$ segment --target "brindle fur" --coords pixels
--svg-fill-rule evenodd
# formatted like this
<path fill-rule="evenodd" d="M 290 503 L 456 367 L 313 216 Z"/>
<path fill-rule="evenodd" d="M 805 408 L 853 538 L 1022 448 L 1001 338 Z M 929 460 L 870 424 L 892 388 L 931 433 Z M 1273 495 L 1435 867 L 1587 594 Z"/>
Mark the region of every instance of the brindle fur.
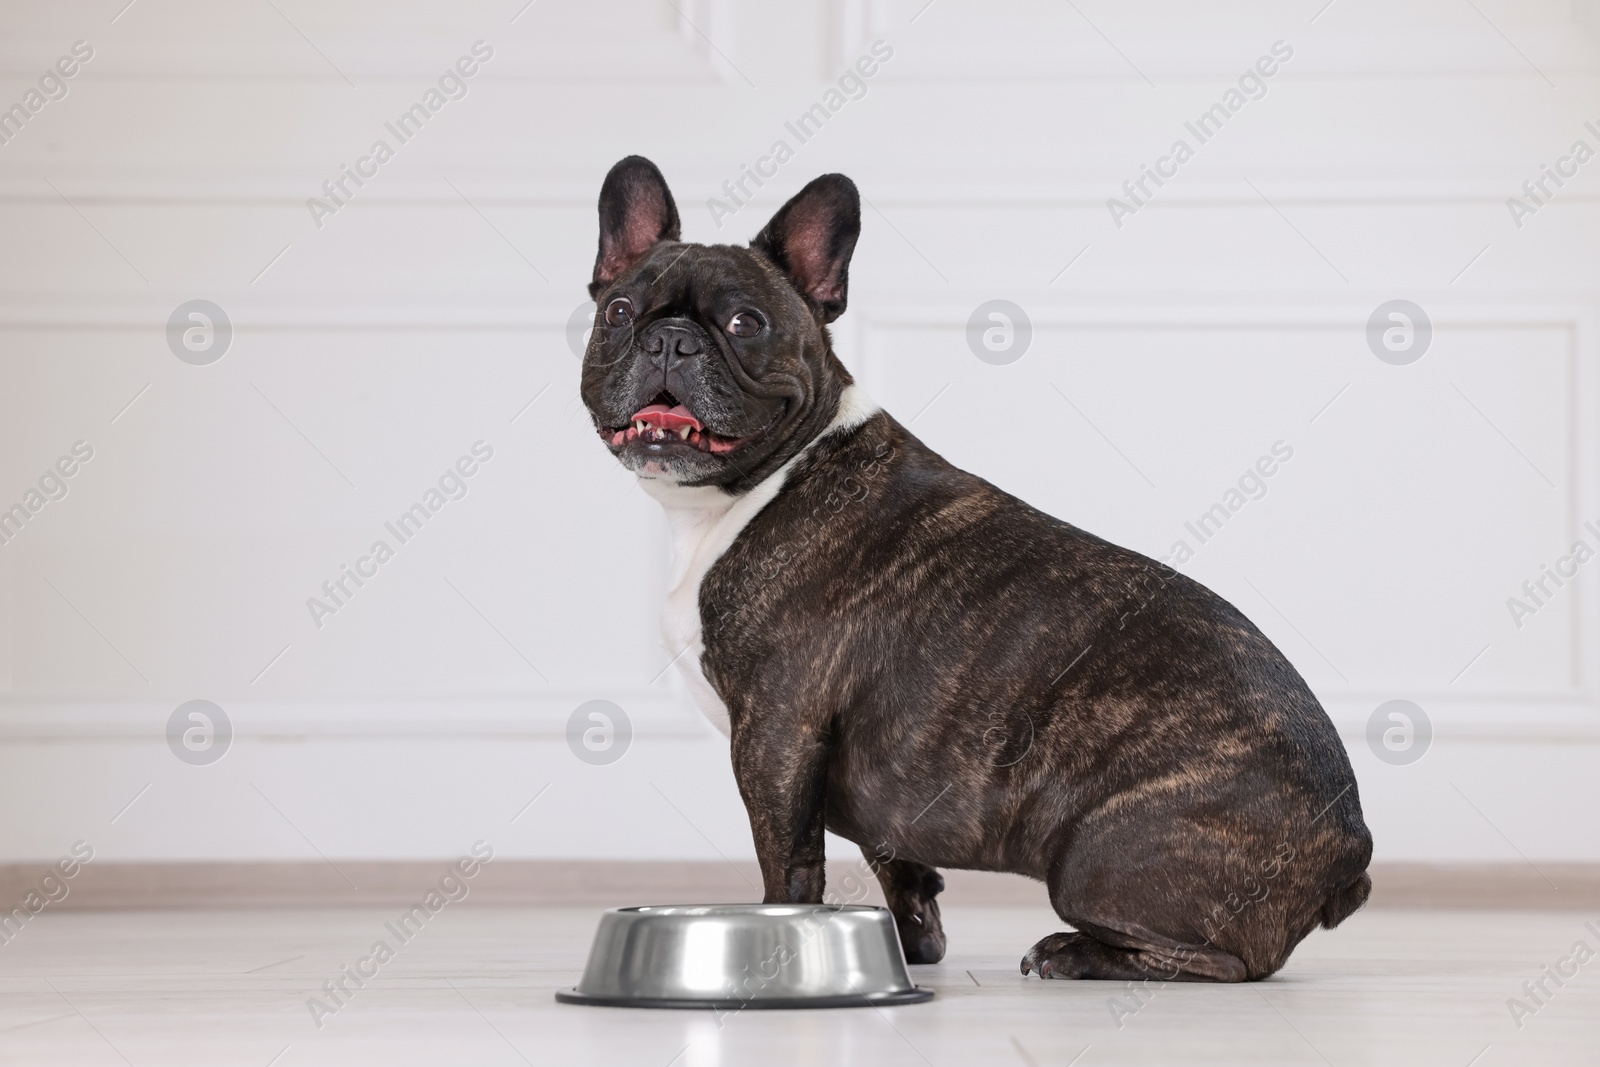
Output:
<path fill-rule="evenodd" d="M 736 495 L 797 454 L 783 486 L 710 569 L 701 584 L 702 671 L 729 709 L 733 767 L 749 815 L 768 902 L 820 902 L 823 893 L 824 828 L 857 843 L 876 868 L 911 962 L 936 962 L 946 949 L 936 901 L 940 867 L 1015 872 L 1046 882 L 1053 908 L 1076 932 L 1044 937 L 1021 962 L 1044 977 L 1240 981 L 1270 976 L 1314 927 L 1335 925 L 1367 900 L 1371 846 L 1349 761 L 1326 714 L 1294 667 L 1241 612 L 1196 581 L 1039 511 L 942 459 L 884 411 L 846 430 L 824 432 L 851 377 L 829 348 L 825 324 L 845 306 L 841 276 L 832 302 L 816 299 L 818 269 L 772 254 L 769 227 L 751 250 L 666 243 L 647 247 L 598 296 L 626 288 L 655 313 L 697 324 L 709 355 L 693 373 L 723 388 L 704 390 L 709 404 L 792 427 L 720 472 L 696 465 L 693 479 Z M 621 424 L 616 412 L 653 396 L 650 355 L 599 338 L 584 371 L 584 396 L 601 430 Z M 758 352 L 729 345 L 712 310 L 723 291 L 765 301 L 780 269 L 794 297 L 759 305 L 780 327 Z M 783 210 L 856 235 L 848 180 L 829 175 L 822 205 L 812 184 Z M 743 376 L 806 383 L 803 399 L 775 404 L 727 385 Z M 695 386 L 680 372 L 681 399 L 702 416 Z M 801 254 L 835 233 L 790 235 Z M 678 281 L 662 282 L 666 254 L 683 259 Z"/>

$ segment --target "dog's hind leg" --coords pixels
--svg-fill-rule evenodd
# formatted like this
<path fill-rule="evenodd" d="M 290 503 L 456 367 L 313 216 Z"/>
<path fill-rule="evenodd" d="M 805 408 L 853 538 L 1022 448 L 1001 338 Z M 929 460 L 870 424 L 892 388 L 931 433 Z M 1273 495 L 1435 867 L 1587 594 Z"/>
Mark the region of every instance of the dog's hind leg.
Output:
<path fill-rule="evenodd" d="M 944 889 L 944 879 L 933 867 L 903 859 L 886 859 L 866 846 L 862 846 L 863 855 L 876 874 L 894 918 L 907 963 L 937 963 L 943 956 L 947 945 L 936 895 Z"/>

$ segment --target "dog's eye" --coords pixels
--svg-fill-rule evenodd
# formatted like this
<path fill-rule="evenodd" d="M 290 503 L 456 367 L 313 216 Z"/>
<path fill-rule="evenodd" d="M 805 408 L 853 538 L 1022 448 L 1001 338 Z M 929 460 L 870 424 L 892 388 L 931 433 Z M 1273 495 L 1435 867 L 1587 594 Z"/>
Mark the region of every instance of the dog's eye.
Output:
<path fill-rule="evenodd" d="M 605 320 L 608 325 L 616 327 L 630 325 L 633 321 L 633 307 L 631 301 L 626 297 L 617 297 L 608 303 L 605 312 Z"/>
<path fill-rule="evenodd" d="M 759 333 L 764 324 L 761 318 L 753 312 L 744 311 L 733 315 L 726 328 L 729 333 L 737 337 L 746 338 L 754 336 Z"/>

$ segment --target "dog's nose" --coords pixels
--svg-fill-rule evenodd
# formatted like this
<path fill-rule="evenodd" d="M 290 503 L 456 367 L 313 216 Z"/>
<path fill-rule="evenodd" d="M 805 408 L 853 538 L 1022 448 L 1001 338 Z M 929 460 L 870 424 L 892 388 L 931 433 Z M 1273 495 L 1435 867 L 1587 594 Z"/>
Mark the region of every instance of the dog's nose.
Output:
<path fill-rule="evenodd" d="M 696 333 L 687 327 L 669 323 L 657 324 L 646 341 L 645 347 L 653 363 L 664 369 L 675 360 L 699 355 L 702 351 L 702 345 Z"/>

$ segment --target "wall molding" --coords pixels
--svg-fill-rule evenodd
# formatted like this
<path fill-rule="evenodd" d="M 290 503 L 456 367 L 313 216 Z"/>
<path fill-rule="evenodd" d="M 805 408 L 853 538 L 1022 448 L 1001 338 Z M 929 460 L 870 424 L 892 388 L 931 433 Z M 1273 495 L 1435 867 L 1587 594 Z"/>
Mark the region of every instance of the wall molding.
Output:
<path fill-rule="evenodd" d="M 421 699 L 361 695 L 311 700 L 231 700 L 219 693 L 240 738 L 407 738 L 437 736 L 561 738 L 571 709 L 596 695 L 616 700 L 628 711 L 640 735 L 696 736 L 710 729 L 677 690 L 675 674 L 652 689 L 574 691 L 439 695 Z M 1437 684 L 1389 692 L 1359 685 L 1320 689 L 1319 695 L 1343 738 L 1353 749 L 1363 743 L 1366 718 L 1379 703 L 1396 695 L 1416 699 L 1430 710 L 1439 744 L 1600 745 L 1600 674 L 1594 651 L 1579 640 L 1597 631 L 1596 574 L 1588 574 L 1571 592 L 1570 610 L 1577 654 L 1576 677 L 1564 692 L 1537 692 L 1504 686 L 1476 691 Z M 1597 411 L 1586 399 L 1596 391 L 1593 307 L 1579 302 L 1486 302 L 1455 293 L 1414 291 L 1427 302 L 1436 327 L 1494 329 L 1537 327 L 1568 333 L 1568 386 L 1576 402 L 1566 412 L 1569 477 L 1566 533 L 1576 536 L 1582 520 L 1600 514 L 1595 473 Z M 1267 305 L 1255 300 L 1193 304 L 1146 296 L 1143 303 L 1093 305 L 1041 286 L 1037 301 L 1022 290 L 1036 328 L 1155 330 L 1356 330 L 1373 306 L 1344 292 L 1325 302 Z M 437 301 L 409 302 L 398 312 L 371 305 L 260 300 L 236 307 L 235 328 L 295 332 L 434 329 L 549 333 L 565 329 L 571 306 L 533 307 L 491 300 L 472 306 Z M 46 741 L 158 741 L 178 700 L 129 704 L 112 699 L 12 698 L 0 698 L 0 738 Z M 875 361 L 873 335 L 910 328 L 960 331 L 968 309 L 991 293 L 953 286 L 935 296 L 863 301 L 839 340 L 853 364 L 869 383 Z M 68 302 L 0 305 L 0 330 L 160 330 L 173 301 L 145 295 L 119 304 L 93 302 L 82 308 Z"/>
<path fill-rule="evenodd" d="M 565 740 L 567 718 L 579 704 L 599 696 L 616 702 L 628 713 L 635 736 L 712 737 L 714 730 L 688 699 L 673 692 L 597 690 L 490 697 L 478 695 L 391 700 L 375 697 L 336 699 L 216 701 L 228 714 L 237 740 L 423 739 L 441 737 L 472 739 Z M 1573 701 L 1541 709 L 1510 701 L 1487 702 L 1410 692 L 1405 695 L 1426 705 L 1433 719 L 1433 744 L 1600 745 L 1600 706 Z M 168 717 L 183 699 L 165 702 L 112 700 L 47 700 L 0 697 L 0 740 L 14 742 L 163 743 Z M 1373 707 L 1395 694 L 1374 693 L 1367 697 L 1340 695 L 1322 700 L 1341 738 L 1353 749 L 1365 744 L 1366 720 Z"/>
<path fill-rule="evenodd" d="M 665 683 L 656 690 L 599 688 L 498 696 L 468 695 L 449 697 L 384 699 L 380 697 L 246 700 L 216 699 L 230 719 L 235 740 L 427 738 L 431 737 L 474 738 L 565 739 L 569 715 L 582 703 L 597 698 L 612 700 L 626 711 L 635 736 L 709 737 L 715 731 L 707 720 Z M 130 741 L 162 744 L 170 715 L 186 698 L 160 702 L 145 700 L 41 700 L 0 697 L 0 739 L 11 741 Z"/>
<path fill-rule="evenodd" d="M 1402 695 L 1423 703 L 1432 718 L 1436 742 L 1600 745 L 1600 658 L 1592 636 L 1600 630 L 1600 576 L 1589 570 L 1572 586 L 1566 608 L 1573 651 L 1572 675 L 1560 690 L 1539 691 L 1502 685 L 1478 689 L 1442 684 L 1404 686 L 1391 693 L 1359 685 L 1319 685 L 1317 694 L 1346 743 L 1354 748 L 1364 744 L 1367 717 L 1383 701 Z M 1435 290 L 1415 286 L 1410 293 L 1427 305 L 1435 329 L 1547 329 L 1565 334 L 1565 448 L 1568 476 L 1562 481 L 1564 537 L 1593 540 L 1582 524 L 1599 516 L 1600 414 L 1597 404 L 1596 316 L 1592 305 L 1576 299 L 1568 302 L 1465 299 L 1442 286 Z M 1034 329 L 1221 330 L 1358 331 L 1374 305 L 1392 294 L 1375 290 L 1371 303 L 1353 304 L 1347 291 L 1327 303 L 1267 306 L 1253 301 L 1231 304 L 1222 299 L 1200 306 L 1160 302 L 1147 306 L 1081 306 L 1059 298 L 1027 304 Z M 964 308 L 946 297 L 936 304 L 872 302 L 853 325 L 854 368 L 869 388 L 882 357 L 876 338 L 902 330 L 964 330 Z M 1025 301 L 1030 294 L 1019 289 L 1015 295 Z"/>
<path fill-rule="evenodd" d="M 302 179 L 265 180 L 253 172 L 199 180 L 181 175 L 138 178 L 73 175 L 70 164 L 26 176 L 31 168 L 25 160 L 0 180 L 0 205 L 67 208 L 43 180 L 47 176 L 78 206 L 276 207 L 304 212 L 307 196 L 317 192 Z M 1070 179 L 1048 182 L 949 182 L 904 180 L 890 172 L 873 181 L 873 203 L 893 208 L 1066 208 L 1104 211 L 1107 198 L 1120 193 L 1121 173 L 1098 180 Z M 1269 172 L 1257 180 L 1275 203 L 1302 206 L 1488 206 L 1504 211 L 1507 197 L 1523 193 L 1503 176 L 1461 179 L 1273 180 Z M 593 211 L 601 175 L 584 182 L 551 182 L 507 168 L 477 168 L 467 190 L 476 206 Z M 389 177 L 364 189 L 349 209 L 421 207 L 471 211 L 442 178 L 460 168 L 431 177 Z M 1270 210 L 1243 181 L 1185 177 L 1139 211 L 1225 206 Z M 691 206 L 718 192 L 723 175 L 673 172 L 674 197 Z M 799 185 L 775 182 L 773 191 L 758 192 L 747 205 L 776 209 Z M 1567 188 L 1550 207 L 1600 204 L 1600 192 Z"/>

